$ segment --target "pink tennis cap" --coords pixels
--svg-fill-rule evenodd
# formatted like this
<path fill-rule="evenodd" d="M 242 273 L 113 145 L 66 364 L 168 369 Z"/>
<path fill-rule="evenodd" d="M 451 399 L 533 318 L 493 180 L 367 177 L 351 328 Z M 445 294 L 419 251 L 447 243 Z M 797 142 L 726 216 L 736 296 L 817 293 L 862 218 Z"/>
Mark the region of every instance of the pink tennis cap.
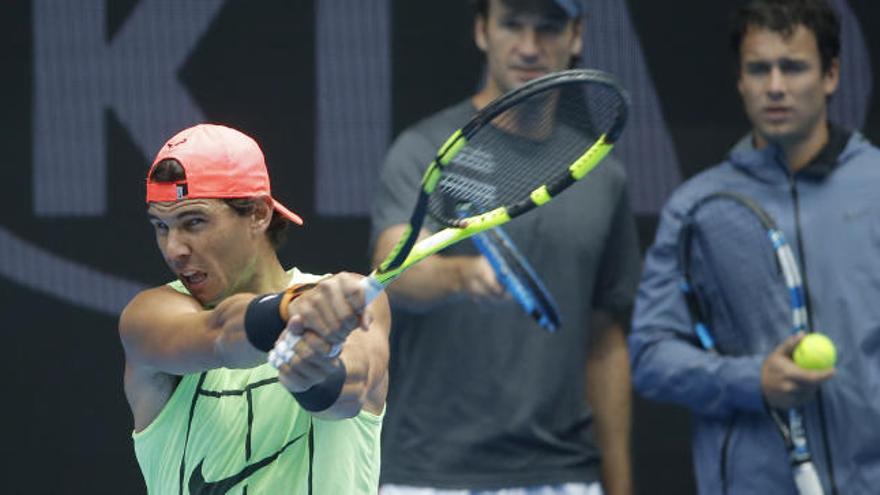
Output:
<path fill-rule="evenodd" d="M 226 126 L 211 124 L 200 124 L 179 132 L 165 143 L 156 156 L 147 176 L 147 202 L 164 202 L 198 198 L 238 198 L 267 196 L 272 199 L 275 210 L 294 223 L 302 226 L 303 220 L 272 197 L 269 177 L 263 153 L 255 140 L 239 131 Z M 178 160 L 185 172 L 186 180 L 164 183 L 154 182 L 150 179 L 154 166 L 164 159 Z"/>

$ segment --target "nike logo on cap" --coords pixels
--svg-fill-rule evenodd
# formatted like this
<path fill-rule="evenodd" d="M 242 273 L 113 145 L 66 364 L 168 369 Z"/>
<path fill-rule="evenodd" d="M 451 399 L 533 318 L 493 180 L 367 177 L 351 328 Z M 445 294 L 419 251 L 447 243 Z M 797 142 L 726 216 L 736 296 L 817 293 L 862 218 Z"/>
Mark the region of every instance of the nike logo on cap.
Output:
<path fill-rule="evenodd" d="M 170 149 L 184 143 L 187 141 L 187 138 L 182 138 L 181 140 L 174 142 L 170 141 L 165 145 Z"/>

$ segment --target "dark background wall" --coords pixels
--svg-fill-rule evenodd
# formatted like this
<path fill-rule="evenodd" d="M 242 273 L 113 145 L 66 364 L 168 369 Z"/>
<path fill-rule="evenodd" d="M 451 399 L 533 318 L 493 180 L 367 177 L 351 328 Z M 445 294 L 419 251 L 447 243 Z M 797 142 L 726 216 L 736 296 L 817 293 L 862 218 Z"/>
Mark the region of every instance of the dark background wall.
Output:
<path fill-rule="evenodd" d="M 417 2 L 398 0 L 245 1 L 241 0 L 84 0 L 73 2 L 37 0 L 8 3 L 0 17 L 0 109 L 0 185 L 0 289 L 4 321 L 2 370 L 5 377 L 1 451 L 5 493 L 136 493 L 144 491 L 130 441 L 131 420 L 122 391 L 123 356 L 116 333 L 117 313 L 136 290 L 169 280 L 144 214 L 143 177 L 153 153 L 172 132 L 201 120 L 227 123 L 257 136 L 266 153 L 277 197 L 306 217 L 306 227 L 293 232 L 281 258 L 311 271 L 366 270 L 368 221 L 365 214 L 382 151 L 396 133 L 420 118 L 471 93 L 479 81 L 481 58 L 472 44 L 467 1 Z M 618 152 L 627 160 L 643 245 L 652 239 L 658 207 L 674 185 L 716 161 L 747 129 L 735 91 L 724 28 L 730 2 L 593 0 L 584 65 L 602 67 L 619 74 L 634 95 L 633 121 Z M 693 491 L 688 442 L 689 418 L 683 409 L 636 400 L 634 450 L 639 493 L 687 493 Z M 880 69 L 880 35 L 864 23 L 880 18 L 880 4 L 866 0 L 837 1 L 847 32 L 843 78 L 850 82 L 835 101 L 834 117 L 864 131 L 875 143 L 880 137 L 880 114 L 870 92 Z"/>

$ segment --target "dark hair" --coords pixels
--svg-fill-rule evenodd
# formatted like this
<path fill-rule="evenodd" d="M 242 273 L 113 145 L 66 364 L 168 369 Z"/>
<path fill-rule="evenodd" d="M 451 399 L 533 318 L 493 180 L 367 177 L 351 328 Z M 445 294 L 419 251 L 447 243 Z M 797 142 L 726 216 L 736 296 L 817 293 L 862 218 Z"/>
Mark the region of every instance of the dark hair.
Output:
<path fill-rule="evenodd" d="M 568 14 L 553 0 L 500 0 L 507 6 L 513 10 L 545 14 L 554 18 L 559 18 L 568 19 Z M 489 0 L 471 0 L 471 6 L 475 16 L 488 17 Z"/>
<path fill-rule="evenodd" d="M 177 160 L 168 158 L 160 161 L 153 169 L 150 175 L 150 180 L 160 183 L 175 182 L 186 180 L 185 170 Z M 288 225 L 288 220 L 273 209 L 272 217 L 266 233 L 271 245 L 277 250 L 286 240 L 286 229 Z M 240 216 L 247 216 L 253 213 L 257 203 L 254 198 L 217 198 L 222 200 Z"/>
<path fill-rule="evenodd" d="M 760 27 L 779 33 L 785 37 L 791 36 L 798 26 L 803 26 L 815 35 L 821 59 L 822 71 L 826 72 L 830 69 L 832 60 L 839 56 L 841 47 L 840 34 L 840 20 L 825 0 L 750 0 L 745 2 L 735 11 L 731 21 L 730 42 L 735 58 L 738 73 L 741 54 L 741 43 L 749 27 Z"/>

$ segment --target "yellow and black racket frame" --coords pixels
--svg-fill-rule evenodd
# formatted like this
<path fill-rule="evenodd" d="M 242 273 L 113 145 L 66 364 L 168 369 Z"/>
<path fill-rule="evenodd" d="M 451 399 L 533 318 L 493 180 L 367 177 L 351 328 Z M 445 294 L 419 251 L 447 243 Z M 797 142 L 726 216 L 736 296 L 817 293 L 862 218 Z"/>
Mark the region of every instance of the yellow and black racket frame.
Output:
<path fill-rule="evenodd" d="M 599 135 L 594 143 L 569 166 L 532 191 L 527 197 L 511 205 L 502 206 L 478 215 L 457 220 L 456 225 L 444 230 L 447 234 L 437 239 L 437 243 L 430 247 L 430 252 L 435 252 L 474 234 L 502 224 L 548 202 L 562 191 L 588 174 L 611 150 L 625 127 L 628 115 L 629 96 L 614 76 L 603 71 L 591 69 L 574 69 L 553 73 L 531 81 L 493 101 L 479 111 L 461 128 L 453 133 L 440 148 L 424 174 L 417 200 L 408 225 L 394 249 L 371 276 L 382 285 L 387 285 L 409 266 L 427 255 L 411 252 L 419 236 L 428 208 L 428 201 L 443 173 L 444 167 L 451 162 L 472 136 L 491 123 L 497 116 L 539 93 L 569 85 L 594 84 L 604 86 L 620 95 L 616 116 L 609 128 Z"/>

